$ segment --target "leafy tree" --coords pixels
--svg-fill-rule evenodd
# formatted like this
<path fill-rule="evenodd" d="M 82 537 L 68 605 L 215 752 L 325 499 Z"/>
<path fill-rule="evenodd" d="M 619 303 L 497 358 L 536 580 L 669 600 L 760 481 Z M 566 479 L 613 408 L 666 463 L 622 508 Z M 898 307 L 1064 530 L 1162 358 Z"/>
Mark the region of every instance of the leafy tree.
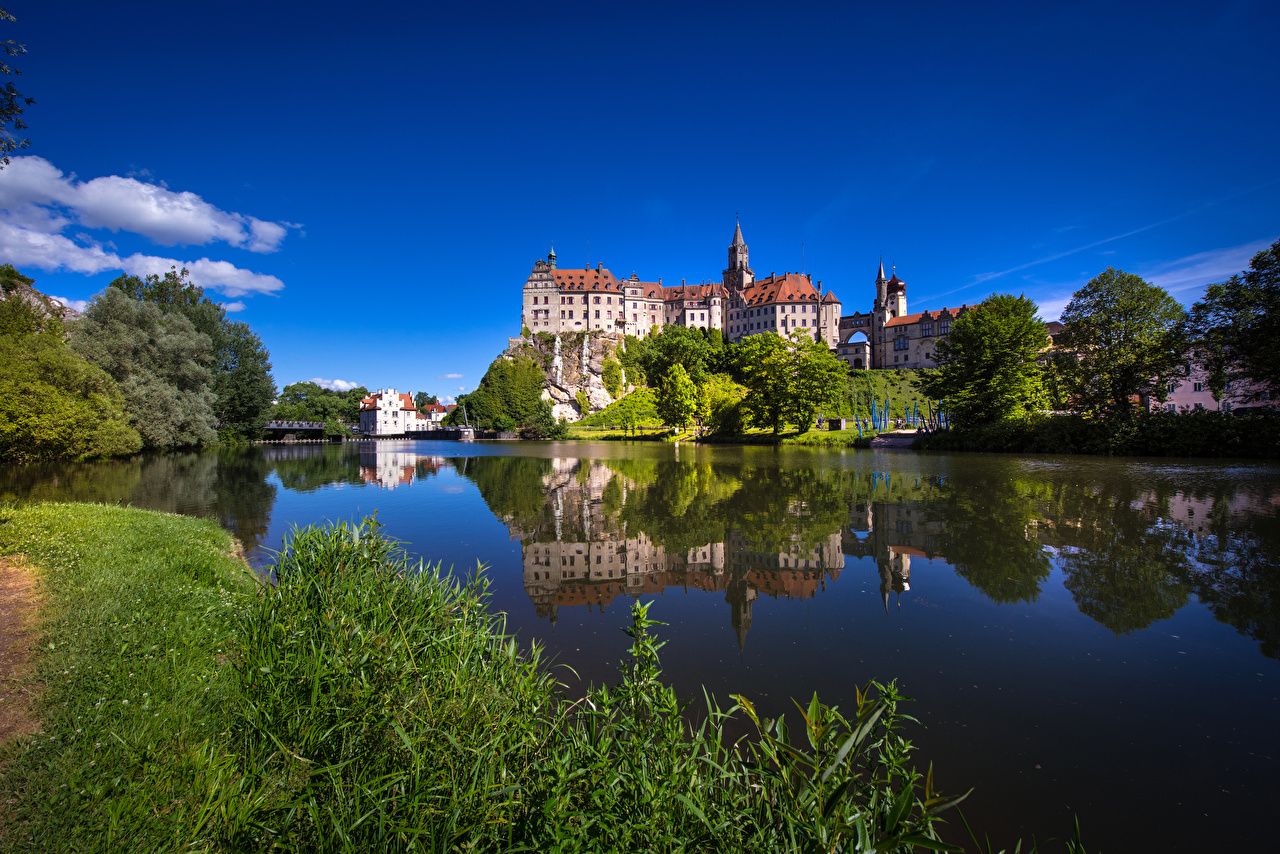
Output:
<path fill-rule="evenodd" d="M 432 406 L 438 404 L 439 400 L 437 396 L 433 394 L 429 394 L 425 392 L 418 392 L 415 396 L 415 405 L 419 411 L 423 411 Z"/>
<path fill-rule="evenodd" d="M 710 374 L 699 388 L 698 420 L 710 433 L 737 434 L 743 432 L 743 420 L 741 404 L 748 390 L 736 382 L 728 374 Z"/>
<path fill-rule="evenodd" d="M 363 385 L 344 392 L 326 389 L 312 382 L 307 381 L 290 384 L 281 391 L 272 416 L 280 420 L 288 420 L 334 422 L 340 425 L 351 425 L 359 422 L 359 401 L 370 393 Z"/>
<path fill-rule="evenodd" d="M 1210 387 L 1217 398 L 1223 396 L 1227 382 L 1256 380 L 1270 391 L 1280 390 L 1280 350 L 1275 345 L 1280 339 L 1280 241 L 1252 257 L 1249 269 L 1221 283 L 1209 286 L 1203 299 L 1192 307 L 1186 329 L 1187 342 L 1202 361 L 1208 373 Z"/>
<path fill-rule="evenodd" d="M 833 405 L 837 398 L 843 395 L 848 371 L 845 365 L 825 344 L 806 333 L 798 330 L 792 333 L 789 346 L 792 362 L 792 375 L 790 392 L 787 398 L 787 417 L 803 434 L 814 424 L 819 410 Z"/>
<path fill-rule="evenodd" d="M 476 390 L 459 398 L 459 405 L 448 421 L 457 424 L 462 423 L 464 406 L 469 423 L 482 429 L 506 431 L 528 428 L 532 425 L 545 426 L 542 395 L 546 375 L 538 362 L 527 356 L 512 357 L 500 357 L 490 365 Z"/>
<path fill-rule="evenodd" d="M 26 107 L 34 103 L 34 99 L 25 96 L 17 89 L 12 81 L 6 81 L 0 89 L 0 168 L 10 163 L 10 154 L 16 151 L 27 147 L 29 143 L 28 139 L 18 137 L 17 133 L 28 128 L 21 116 Z M 26 47 L 11 38 L 0 42 L 0 52 L 5 58 L 0 58 L 0 76 L 17 76 L 21 74 L 19 70 L 10 65 L 7 58 L 16 58 L 26 53 Z M 15 22 L 16 18 L 5 9 L 0 8 L 0 22 L 7 23 Z"/>
<path fill-rule="evenodd" d="M 220 429 L 229 434 L 245 438 L 257 437 L 266 422 L 273 403 L 275 387 L 267 352 L 260 339 L 244 322 L 232 322 L 225 325 L 216 357 L 214 380 L 215 412 Z"/>
<path fill-rule="evenodd" d="M 700 383 L 706 372 L 716 365 L 723 346 L 720 337 L 709 337 L 700 329 L 674 325 L 664 326 L 659 333 L 646 338 L 639 354 L 639 360 L 645 376 L 651 381 L 655 378 L 665 378 L 670 367 L 675 364 L 681 364 L 695 384 Z"/>
<path fill-rule="evenodd" d="M 61 333 L 65 310 L 60 304 L 36 290 L 32 279 L 24 275 L 10 264 L 0 265 L 0 334 L 32 334 L 48 329 L 55 329 Z"/>
<path fill-rule="evenodd" d="M 742 384 L 748 389 L 741 406 L 753 425 L 770 428 L 774 434 L 780 433 L 788 412 L 787 398 L 791 391 L 791 360 L 786 341 L 771 331 L 749 336 L 739 343 L 735 355 L 737 368 Z"/>
<path fill-rule="evenodd" d="M 1059 352 L 1055 354 L 1055 366 L 1076 408 L 1093 413 L 1132 413 L 1134 398 L 1144 395 L 1162 399 L 1171 380 L 1180 375 L 1184 356 L 1177 334 L 1184 317 L 1183 308 L 1163 289 L 1124 271 L 1108 268 L 1075 293 L 1061 316 L 1064 328 L 1058 337 Z"/>
<path fill-rule="evenodd" d="M 78 460 L 131 454 L 139 450 L 143 441 L 130 425 L 120 390 L 110 376 L 73 352 L 67 345 L 60 322 L 51 324 L 41 308 L 21 298 L 0 299 L 0 460 L 15 463 L 54 459 Z"/>
<path fill-rule="evenodd" d="M 155 304 L 132 299 L 121 289 L 109 288 L 92 302 L 82 317 L 71 325 L 71 348 L 107 372 L 120 385 L 131 424 L 141 435 L 146 447 L 163 449 L 204 445 L 216 439 L 215 393 L 213 387 L 214 346 L 209 336 L 200 332 L 183 314 L 166 312 Z"/>
<path fill-rule="evenodd" d="M 698 406 L 698 396 L 697 389 L 683 365 L 675 363 L 668 368 L 657 394 L 657 411 L 664 424 L 681 429 L 685 428 L 694 419 Z"/>
<path fill-rule="evenodd" d="M 754 425 L 771 429 L 776 435 L 787 421 L 794 424 L 800 432 L 806 432 L 813 424 L 820 408 L 835 406 L 847 392 L 847 368 L 824 344 L 801 330 L 797 330 L 786 340 L 771 331 L 749 336 L 737 346 L 735 356 L 738 373 L 748 391 L 741 405 Z"/>
<path fill-rule="evenodd" d="M 1035 303 L 1023 296 L 1002 294 L 989 297 L 977 306 L 961 314 L 953 323 L 951 332 L 936 348 L 938 367 L 923 378 L 922 386 L 931 397 L 943 400 L 955 423 L 960 426 L 987 423 L 1026 415 L 1045 404 L 1045 392 L 1038 358 L 1049 342 L 1046 326 L 1038 317 Z"/>
<path fill-rule="evenodd" d="M 229 320 L 224 309 L 206 297 L 203 289 L 192 281 L 186 269 L 171 269 L 162 275 L 149 275 L 143 278 L 125 274 L 112 281 L 109 286 L 137 301 L 156 306 L 166 313 L 184 316 L 197 331 L 208 337 L 214 348 L 213 372 L 214 414 L 222 431 L 228 435 L 249 437 L 257 434 L 267 419 L 275 391 L 269 357 L 260 339 L 246 324 Z"/>

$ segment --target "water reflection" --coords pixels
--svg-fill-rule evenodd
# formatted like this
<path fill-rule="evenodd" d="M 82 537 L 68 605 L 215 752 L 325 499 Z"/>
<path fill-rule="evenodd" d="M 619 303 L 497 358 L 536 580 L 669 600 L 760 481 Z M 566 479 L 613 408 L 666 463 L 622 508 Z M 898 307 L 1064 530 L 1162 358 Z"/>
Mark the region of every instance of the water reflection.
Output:
<path fill-rule="evenodd" d="M 404 490 L 451 470 L 474 483 L 487 506 L 520 542 L 524 589 L 539 615 L 554 621 L 561 607 L 603 608 L 620 597 L 643 595 L 672 587 L 724 593 L 728 625 L 744 645 L 759 597 L 802 599 L 818 596 L 845 573 L 874 570 L 883 607 L 928 585 L 928 576 L 912 579 L 912 560 L 943 564 L 996 603 L 1035 603 L 1055 568 L 1080 612 L 1119 635 L 1170 617 L 1195 596 L 1218 618 L 1257 640 L 1266 656 L 1280 657 L 1280 527 L 1275 524 L 1280 495 L 1274 471 L 1242 468 L 1240 477 L 1211 467 L 1164 467 L 1091 460 L 1053 461 L 982 457 L 786 454 L 757 449 L 686 452 L 683 458 L 661 449 L 614 448 L 581 456 L 585 446 L 555 446 L 574 456 L 538 456 L 545 445 L 479 449 L 434 443 L 430 454 L 411 443 L 342 445 L 275 445 L 232 451 L 165 455 L 113 462 L 18 468 L 0 475 L 0 498 L 112 502 L 216 518 L 252 551 L 266 544 L 279 491 L 307 493 L 340 487 Z"/>
<path fill-rule="evenodd" d="M 604 606 L 619 596 L 652 593 L 669 586 L 724 591 L 732 625 L 742 644 L 751 623 L 751 605 L 760 595 L 794 598 L 814 597 L 839 576 L 849 558 L 874 560 L 883 601 L 910 591 L 912 558 L 942 561 L 995 603 L 1035 602 L 1056 564 L 1079 610 L 1118 635 L 1141 629 L 1178 611 L 1193 593 L 1208 603 L 1216 616 L 1259 640 L 1266 655 L 1276 655 L 1280 598 L 1274 525 L 1275 496 L 1233 489 L 1220 479 L 1209 493 L 1196 494 L 1159 475 L 1142 483 L 1128 476 L 1082 479 L 1077 466 L 1029 466 L 1017 460 L 983 459 L 980 465 L 955 464 L 944 472 L 906 474 L 872 468 L 814 465 L 821 459 L 763 457 L 760 463 L 695 460 L 494 457 L 468 458 L 462 472 L 476 483 L 490 508 L 522 543 L 525 588 L 541 614 L 554 620 L 559 606 Z"/>

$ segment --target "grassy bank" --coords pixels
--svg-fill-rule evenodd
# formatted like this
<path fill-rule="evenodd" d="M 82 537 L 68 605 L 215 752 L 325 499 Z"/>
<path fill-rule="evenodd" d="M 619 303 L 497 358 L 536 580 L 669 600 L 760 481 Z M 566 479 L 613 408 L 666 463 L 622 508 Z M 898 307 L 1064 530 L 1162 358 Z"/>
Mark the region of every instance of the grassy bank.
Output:
<path fill-rule="evenodd" d="M 941 813 L 956 801 L 933 792 L 931 777 L 913 769 L 896 687 L 873 685 L 850 699 L 846 712 L 810 701 L 792 733 L 782 721 L 760 720 L 746 697 L 691 728 L 661 674 L 646 606 L 634 607 L 630 658 L 612 687 L 558 686 L 536 650 L 525 654 L 487 605 L 483 577 L 460 583 L 408 560 L 370 524 L 298 531 L 275 567 L 276 586 L 257 586 L 227 553 L 228 537 L 205 522 L 111 507 L 49 504 L 4 511 L 0 519 L 0 551 L 25 554 L 40 567 L 47 597 L 40 660 L 42 734 L 5 748 L 0 790 L 9 803 L 0 845 L 4 850 L 135 849 L 437 850 L 454 847 L 537 850 L 703 849 L 904 851 L 940 847 Z M 735 743 L 723 727 L 730 714 L 750 722 L 754 737 Z"/>
<path fill-rule="evenodd" d="M 1004 422 L 978 427 L 945 431 L 921 437 L 917 447 L 923 450 L 1144 456 L 1280 458 L 1280 416 L 1238 416 L 1209 412 L 1177 414 L 1159 412 L 1141 414 L 1130 418 L 1092 419 L 1074 415 L 1047 416 Z"/>
<path fill-rule="evenodd" d="M 0 512 L 0 553 L 25 555 L 37 568 L 43 601 L 36 678 L 43 690 L 36 708 L 43 730 L 28 741 L 5 746 L 0 784 L 7 799 L 0 848 L 12 850 L 174 849 L 205 838 L 223 787 L 236 773 L 225 735 L 240 695 L 239 677 L 226 663 L 236 646 L 237 625 L 253 585 L 243 564 L 229 554 L 232 539 L 213 523 L 138 510 L 92 505 L 42 504 Z"/>

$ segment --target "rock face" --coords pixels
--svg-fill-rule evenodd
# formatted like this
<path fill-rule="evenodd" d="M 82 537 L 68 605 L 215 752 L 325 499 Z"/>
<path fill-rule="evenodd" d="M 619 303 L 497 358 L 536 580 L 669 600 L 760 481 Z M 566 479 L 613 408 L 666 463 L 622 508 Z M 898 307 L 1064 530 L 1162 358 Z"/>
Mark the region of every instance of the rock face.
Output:
<path fill-rule="evenodd" d="M 553 416 L 573 422 L 588 414 L 605 408 L 615 400 L 603 382 L 603 367 L 606 360 L 613 357 L 623 342 L 623 336 L 598 332 L 586 332 L 557 335 L 542 333 L 527 337 L 509 339 L 508 355 L 530 354 L 544 368 L 546 379 L 542 397 L 551 402 Z"/>
<path fill-rule="evenodd" d="M 32 280 L 13 269 L 0 269 L 0 300 L 19 300 L 28 304 L 41 319 L 66 321 L 78 316 L 76 312 L 34 288 Z"/>

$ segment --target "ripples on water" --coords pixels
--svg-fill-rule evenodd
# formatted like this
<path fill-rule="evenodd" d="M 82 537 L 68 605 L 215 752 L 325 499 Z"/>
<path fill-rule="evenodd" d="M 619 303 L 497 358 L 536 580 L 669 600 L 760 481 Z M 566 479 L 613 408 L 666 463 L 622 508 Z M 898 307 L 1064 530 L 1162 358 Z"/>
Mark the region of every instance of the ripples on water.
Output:
<path fill-rule="evenodd" d="M 1052 835 L 1079 813 L 1089 840 L 1109 849 L 1247 845 L 1247 817 L 1271 806 L 1280 704 L 1280 470 L 1268 465 L 1209 465 L 1148 461 L 607 444 L 480 444 L 386 442 L 266 447 L 82 465 L 26 468 L 0 475 L 0 497 L 114 502 L 215 518 L 242 540 L 253 561 L 265 565 L 292 525 L 378 513 L 388 532 L 425 558 L 464 568 L 489 563 L 495 605 L 510 613 L 511 627 L 590 680 L 606 679 L 625 650 L 625 605 L 634 597 L 659 598 L 668 674 L 688 698 L 742 691 L 776 714 L 815 690 L 836 703 L 865 679 L 900 677 L 926 727 L 916 739 L 951 787 L 978 786 L 969 814 L 998 833 Z"/>

